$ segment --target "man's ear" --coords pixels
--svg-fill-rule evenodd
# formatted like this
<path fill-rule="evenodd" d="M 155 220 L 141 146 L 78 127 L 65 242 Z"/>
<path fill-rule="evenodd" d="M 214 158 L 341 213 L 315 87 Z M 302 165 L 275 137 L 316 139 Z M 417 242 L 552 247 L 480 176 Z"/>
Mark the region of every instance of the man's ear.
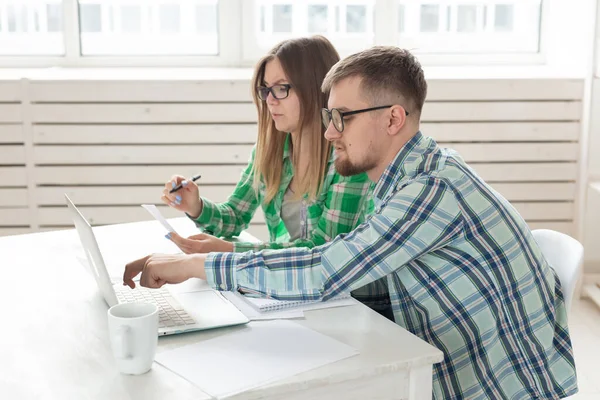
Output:
<path fill-rule="evenodd" d="M 393 136 L 397 135 L 401 130 L 404 125 L 405 125 L 407 117 L 406 112 L 404 108 L 398 105 L 391 106 L 391 111 L 389 119 L 388 131 L 388 135 Z"/>

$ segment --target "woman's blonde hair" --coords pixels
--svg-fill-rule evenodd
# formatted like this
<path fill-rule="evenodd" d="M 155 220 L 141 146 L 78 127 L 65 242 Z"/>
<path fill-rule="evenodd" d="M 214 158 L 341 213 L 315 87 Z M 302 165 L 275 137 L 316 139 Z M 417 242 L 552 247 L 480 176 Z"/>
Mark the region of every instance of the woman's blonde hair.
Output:
<path fill-rule="evenodd" d="M 321 121 L 321 108 L 327 107 L 328 95 L 321 92 L 321 85 L 327 73 L 340 58 L 338 53 L 331 43 L 324 36 L 315 36 L 308 38 L 301 38 L 286 40 L 277 45 L 257 63 L 252 81 L 253 99 L 258 111 L 258 136 L 256 146 L 254 164 L 254 184 L 257 189 L 262 179 L 266 188 L 263 202 L 269 203 L 277 194 L 281 180 L 283 165 L 283 155 L 286 135 L 277 131 L 265 101 L 260 100 L 256 92 L 256 88 L 264 85 L 265 64 L 277 57 L 293 89 L 299 98 L 300 108 L 299 131 L 303 133 L 294 144 L 298 149 L 302 148 L 299 141 L 308 140 L 311 157 L 307 173 L 302 181 L 298 183 L 298 194 L 308 194 L 310 199 L 315 199 L 318 194 L 325 175 L 331 150 L 331 143 L 324 138 L 324 128 Z"/>

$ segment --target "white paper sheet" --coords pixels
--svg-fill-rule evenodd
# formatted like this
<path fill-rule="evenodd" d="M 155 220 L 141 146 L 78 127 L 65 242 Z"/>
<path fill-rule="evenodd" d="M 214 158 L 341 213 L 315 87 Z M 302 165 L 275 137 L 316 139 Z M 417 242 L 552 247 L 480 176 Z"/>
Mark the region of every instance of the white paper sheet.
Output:
<path fill-rule="evenodd" d="M 141 206 L 145 209 L 157 220 L 170 232 L 176 232 L 174 229 L 169 223 L 163 216 L 155 205 L 151 204 L 142 204 Z"/>
<path fill-rule="evenodd" d="M 172 350 L 165 351 L 157 354 L 156 361 L 194 384 L 213 397 L 222 398 L 234 395 L 256 387 L 308 371 L 358 354 L 357 350 L 343 343 L 291 321 L 278 320 L 276 321 L 250 322 L 243 330 Z"/>

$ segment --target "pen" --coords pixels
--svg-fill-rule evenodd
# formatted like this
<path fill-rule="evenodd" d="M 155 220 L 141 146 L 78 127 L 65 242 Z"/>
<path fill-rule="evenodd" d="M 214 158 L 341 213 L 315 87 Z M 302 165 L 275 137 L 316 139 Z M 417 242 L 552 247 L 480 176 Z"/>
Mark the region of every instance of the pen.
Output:
<path fill-rule="evenodd" d="M 181 189 L 182 187 L 182 185 L 180 184 L 170 190 L 169 193 L 173 193 Z M 199 174 L 192 177 L 191 180 L 195 182 L 197 180 L 201 178 L 201 174 L 200 176 Z"/>

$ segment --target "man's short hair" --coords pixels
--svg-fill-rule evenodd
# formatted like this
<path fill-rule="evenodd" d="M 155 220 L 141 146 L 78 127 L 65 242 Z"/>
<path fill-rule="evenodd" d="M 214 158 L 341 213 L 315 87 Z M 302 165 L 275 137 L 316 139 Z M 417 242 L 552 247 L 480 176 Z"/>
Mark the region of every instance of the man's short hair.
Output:
<path fill-rule="evenodd" d="M 417 59 L 407 50 L 391 46 L 376 46 L 347 57 L 335 64 L 326 76 L 322 85 L 323 92 L 328 93 L 335 84 L 346 78 L 355 77 L 361 78 L 361 93 L 372 106 L 381 105 L 382 102 L 401 105 L 411 114 L 419 116 L 421 112 L 427 93 L 427 85 L 422 67 Z"/>

